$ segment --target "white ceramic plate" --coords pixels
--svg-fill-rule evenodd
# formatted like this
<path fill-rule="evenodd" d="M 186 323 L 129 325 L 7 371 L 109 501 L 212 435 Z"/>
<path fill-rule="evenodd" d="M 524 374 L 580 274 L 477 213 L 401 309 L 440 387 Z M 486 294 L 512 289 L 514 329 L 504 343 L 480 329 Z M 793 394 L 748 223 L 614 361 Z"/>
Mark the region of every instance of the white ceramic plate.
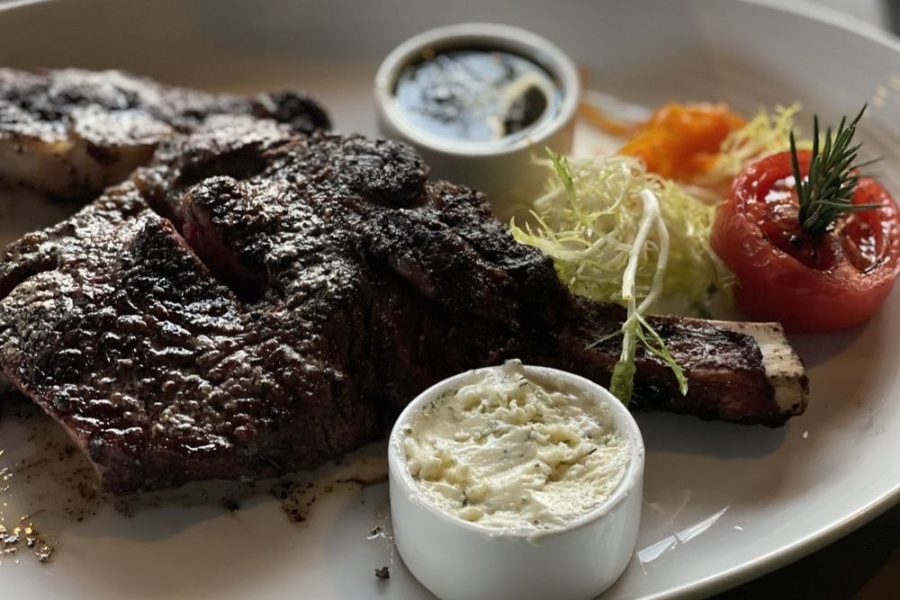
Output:
<path fill-rule="evenodd" d="M 504 0 L 496 2 L 386 1 L 374 3 L 210 0 L 198 2 L 95 0 L 31 5 L 0 13 L 0 64 L 23 67 L 68 66 L 124 68 L 167 81 L 218 90 L 252 91 L 279 86 L 298 86 L 317 94 L 331 110 L 340 129 L 373 132 L 370 84 L 378 61 L 395 43 L 430 26 L 472 20 L 506 22 L 532 29 L 554 40 L 591 72 L 591 86 L 649 106 L 668 100 L 725 100 L 744 110 L 796 100 L 827 118 L 856 111 L 863 101 L 871 104 L 862 133 L 868 147 L 886 157 L 879 170 L 895 194 L 900 194 L 900 151 L 900 46 L 870 30 L 758 3 L 699 0 L 681 2 Z M 637 555 L 624 577 L 604 598 L 700 596 L 733 586 L 804 555 L 859 526 L 900 500 L 900 411 L 897 357 L 900 353 L 900 293 L 895 293 L 874 321 L 862 330 L 835 336 L 794 340 L 811 371 L 812 400 L 807 414 L 779 430 L 738 427 L 662 414 L 639 417 L 647 445 L 646 498 Z M 59 547 L 54 565 L 43 566 L 28 558 L 0 557 L 0 589 L 45 598 L 415 598 L 428 597 L 392 555 L 390 543 L 379 535 L 367 540 L 371 527 L 385 522 L 386 486 L 339 491 L 323 496 L 303 525 L 289 525 L 272 498 L 249 499 L 234 517 L 217 507 L 151 508 L 128 520 L 108 509 L 82 523 L 58 523 Z M 55 218 L 31 208 L 33 199 L 4 199 L 2 235 Z M 6 419 L 0 425 L 3 467 L 33 451 L 21 425 Z M 3 495 L 8 515 L 34 501 L 35 492 L 14 486 Z M 373 569 L 391 564 L 391 580 L 377 581 Z M 64 495 L 66 483 L 57 477 L 54 496 Z"/>

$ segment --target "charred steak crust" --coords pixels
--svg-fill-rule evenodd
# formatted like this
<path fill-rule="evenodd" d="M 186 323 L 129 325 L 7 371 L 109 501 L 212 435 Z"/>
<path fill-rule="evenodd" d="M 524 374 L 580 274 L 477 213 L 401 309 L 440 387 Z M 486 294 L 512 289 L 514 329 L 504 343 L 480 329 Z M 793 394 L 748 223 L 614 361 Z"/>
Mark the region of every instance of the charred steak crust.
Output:
<path fill-rule="evenodd" d="M 10 380 L 61 422 L 91 457 L 106 489 L 119 494 L 211 478 L 262 478 L 317 465 L 383 433 L 384 425 L 417 393 L 446 375 L 516 357 L 530 363 L 566 368 L 605 383 L 619 350 L 614 342 L 590 349 L 586 346 L 622 321 L 620 309 L 573 298 L 559 281 L 549 258 L 512 240 L 503 224 L 492 218 L 482 195 L 445 182 L 429 183 L 423 160 L 405 144 L 320 133 L 299 137 L 280 126 L 239 117 L 219 117 L 190 135 L 171 139 L 158 150 L 157 160 L 62 224 L 25 237 L 5 250 L 0 268 L 0 364 Z M 792 412 L 778 408 L 752 338 L 695 321 L 659 318 L 657 324 L 691 378 L 691 392 L 682 399 L 667 368 L 652 355 L 639 357 L 638 405 L 746 423 L 781 424 Z"/>
<path fill-rule="evenodd" d="M 251 98 L 229 95 L 216 95 L 164 85 L 116 71 L 95 72 L 71 69 L 30 72 L 0 68 L 0 183 L 23 185 L 58 197 L 75 199 L 92 198 L 106 187 L 124 180 L 136 167 L 149 161 L 157 145 L 175 134 L 193 131 L 211 116 L 221 114 L 240 114 L 278 121 L 295 132 L 306 134 L 331 127 L 329 117 L 321 106 L 305 95 L 288 91 L 276 91 Z"/>

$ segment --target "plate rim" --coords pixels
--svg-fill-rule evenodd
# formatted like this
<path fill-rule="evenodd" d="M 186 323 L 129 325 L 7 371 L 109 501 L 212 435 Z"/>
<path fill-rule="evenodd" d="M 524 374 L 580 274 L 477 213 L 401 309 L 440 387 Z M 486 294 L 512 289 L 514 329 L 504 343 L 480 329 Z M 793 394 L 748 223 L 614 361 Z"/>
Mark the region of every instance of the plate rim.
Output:
<path fill-rule="evenodd" d="M 744 563 L 705 578 L 648 596 L 646 600 L 663 600 L 707 597 L 731 589 L 775 571 L 801 559 L 837 541 L 868 523 L 900 503 L 900 481 L 892 489 L 871 501 L 855 512 L 803 538 Z M 775 0 L 732 0 L 737 3 L 798 16 L 849 32 L 883 46 L 900 57 L 900 39 L 873 25 L 831 7 L 814 4 L 808 0 L 795 0 L 789 4 Z"/>
<path fill-rule="evenodd" d="M 900 480 L 891 489 L 867 503 L 856 511 L 802 538 L 748 561 L 707 577 L 645 596 L 645 600 L 665 600 L 707 597 L 731 589 L 775 571 L 807 556 L 833 543 L 872 521 L 900 503 Z M 882 46 L 900 57 L 900 38 L 854 16 L 840 11 L 831 6 L 818 5 L 809 0 L 792 0 L 789 4 L 777 0 L 730 0 L 737 5 L 752 6 L 779 13 L 797 16 L 824 24 L 835 29 L 846 31 Z M 60 0 L 9 0 L 0 4 L 0 13 L 40 4 L 58 3 Z"/>
<path fill-rule="evenodd" d="M 900 503 L 900 480 L 894 487 L 856 511 L 792 543 L 762 555 L 752 560 L 707 577 L 647 596 L 645 600 L 664 600 L 707 597 L 734 588 L 791 564 L 833 543 L 868 523 Z M 814 4 L 809 0 L 795 0 L 789 4 L 776 0 L 731 0 L 737 3 L 761 8 L 784 14 L 794 15 L 852 33 L 884 47 L 900 57 L 900 39 L 873 25 L 831 7 Z"/>

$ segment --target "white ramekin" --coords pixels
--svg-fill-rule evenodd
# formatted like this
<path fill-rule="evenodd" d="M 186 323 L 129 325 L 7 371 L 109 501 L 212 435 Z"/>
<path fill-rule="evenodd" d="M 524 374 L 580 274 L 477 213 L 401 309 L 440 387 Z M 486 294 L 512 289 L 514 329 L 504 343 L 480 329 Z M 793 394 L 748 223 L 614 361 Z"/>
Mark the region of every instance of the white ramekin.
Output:
<path fill-rule="evenodd" d="M 443 394 L 470 383 L 482 369 L 463 373 L 440 382 L 419 395 L 402 413 L 392 431 L 388 451 L 391 510 L 395 543 L 403 560 L 413 574 L 425 587 L 444 600 L 514 599 L 523 600 L 552 598 L 557 600 L 594 598 L 614 583 L 630 562 L 637 539 L 642 502 L 644 447 L 638 426 L 626 408 L 604 388 L 586 379 L 567 372 L 542 367 L 526 366 L 525 373 L 531 379 L 551 389 L 562 389 L 589 396 L 609 406 L 616 426 L 629 442 L 631 450 L 629 465 L 618 488 L 605 502 L 564 527 L 529 538 L 526 534 L 506 533 L 467 521 L 446 512 L 427 500 L 409 472 L 402 441 L 405 428 L 423 407 Z"/>
<path fill-rule="evenodd" d="M 482 23 L 469 23 L 436 28 L 420 34 L 402 43 L 385 58 L 377 72 L 374 89 L 379 127 L 382 135 L 410 143 L 421 153 L 431 168 L 433 177 L 465 184 L 486 194 L 496 217 L 507 222 L 511 217 L 527 218 L 531 203 L 540 194 L 549 172 L 532 164 L 535 157 L 546 158 L 545 147 L 560 153 L 568 153 L 572 148 L 575 120 L 580 92 L 580 82 L 575 65 L 560 49 L 545 39 L 531 32 L 511 26 Z M 438 51 L 469 48 L 491 48 L 511 52 L 532 60 L 544 68 L 559 85 L 562 93 L 559 111 L 553 118 L 535 126 L 527 136 L 502 146 L 490 142 L 480 146 L 471 142 L 458 142 L 429 134 L 411 124 L 397 106 L 394 93 L 397 80 L 403 68 L 416 60 L 428 48 Z"/>

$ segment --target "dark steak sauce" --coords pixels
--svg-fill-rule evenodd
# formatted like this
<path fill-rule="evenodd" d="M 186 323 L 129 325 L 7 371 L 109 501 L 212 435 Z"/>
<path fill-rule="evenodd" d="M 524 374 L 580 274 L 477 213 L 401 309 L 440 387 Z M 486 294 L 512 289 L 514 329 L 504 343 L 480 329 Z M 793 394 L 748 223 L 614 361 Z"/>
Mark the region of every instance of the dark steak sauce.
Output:
<path fill-rule="evenodd" d="M 437 137 L 466 142 L 494 142 L 506 139 L 518 139 L 538 124 L 552 118 L 560 110 L 561 94 L 560 87 L 545 69 L 528 59 L 505 51 L 484 49 L 458 49 L 436 53 L 430 50 L 423 53 L 421 59 L 408 65 L 400 74 L 394 91 L 397 104 L 406 119 L 417 128 Z"/>

